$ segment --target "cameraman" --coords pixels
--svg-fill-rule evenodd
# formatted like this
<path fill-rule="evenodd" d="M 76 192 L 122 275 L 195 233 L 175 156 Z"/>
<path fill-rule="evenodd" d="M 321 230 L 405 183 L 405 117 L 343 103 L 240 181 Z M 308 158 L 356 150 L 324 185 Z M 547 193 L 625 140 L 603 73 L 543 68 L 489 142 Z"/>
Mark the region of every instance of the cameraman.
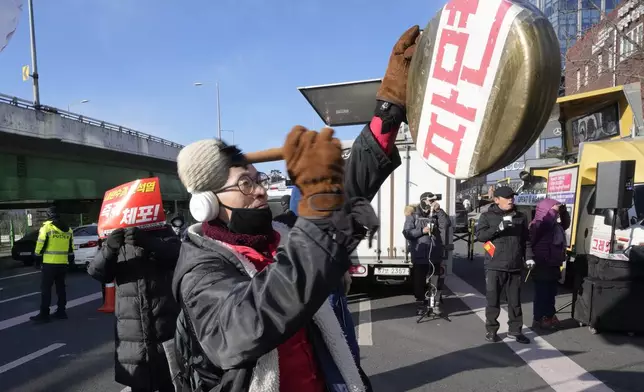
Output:
<path fill-rule="evenodd" d="M 415 297 L 418 302 L 417 314 L 420 315 L 424 313 L 425 306 L 426 278 L 431 275 L 430 283 L 438 290 L 435 296 L 436 300 L 433 311 L 436 315 L 441 315 L 440 302 L 440 286 L 439 276 L 441 275 L 442 261 L 444 257 L 445 245 L 449 243 L 448 238 L 451 222 L 448 215 L 441 209 L 439 204 L 440 196 L 426 191 L 420 198 L 420 203 L 414 212 L 406 217 L 403 234 L 409 242 L 409 250 L 413 266 L 412 271 L 412 284 Z"/>
<path fill-rule="evenodd" d="M 522 213 L 515 209 L 514 200 L 515 193 L 513 189 L 507 186 L 500 186 L 493 191 L 494 204 L 489 207 L 488 211 L 481 214 L 476 227 L 476 234 L 478 241 L 484 242 L 485 255 L 486 293 L 487 300 L 486 315 L 486 340 L 493 342 L 501 341 L 498 336 L 501 292 L 505 289 L 508 303 L 509 328 L 508 337 L 515 339 L 519 343 L 527 344 L 531 341 L 521 333 L 523 323 L 520 294 L 521 282 L 521 271 L 525 262 L 529 266 L 534 265 L 532 248 L 529 239 L 529 219 Z"/>

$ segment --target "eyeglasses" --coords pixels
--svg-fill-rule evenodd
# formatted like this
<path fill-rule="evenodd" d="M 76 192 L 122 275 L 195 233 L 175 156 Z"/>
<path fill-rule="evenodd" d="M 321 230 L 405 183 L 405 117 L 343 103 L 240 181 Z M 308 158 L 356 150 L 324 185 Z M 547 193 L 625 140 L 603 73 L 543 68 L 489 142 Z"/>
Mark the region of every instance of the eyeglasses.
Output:
<path fill-rule="evenodd" d="M 242 175 L 238 180 L 236 184 L 227 186 L 221 189 L 220 192 L 237 189 L 244 195 L 252 195 L 255 191 L 257 186 L 267 189 L 270 183 L 270 179 L 268 175 L 259 171 L 255 179 L 248 175 Z"/>

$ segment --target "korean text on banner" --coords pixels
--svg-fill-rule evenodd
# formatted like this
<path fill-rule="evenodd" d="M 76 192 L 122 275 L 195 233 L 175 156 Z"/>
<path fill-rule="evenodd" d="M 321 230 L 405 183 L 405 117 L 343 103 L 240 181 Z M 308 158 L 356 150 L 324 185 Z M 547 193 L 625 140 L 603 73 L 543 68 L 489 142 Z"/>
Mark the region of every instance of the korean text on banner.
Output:
<path fill-rule="evenodd" d="M 149 228 L 164 225 L 166 217 L 163 208 L 158 177 L 139 179 L 119 186 L 109 190 L 105 193 L 98 223 L 99 236 L 104 237 L 110 234 L 114 229 L 132 227 Z"/>

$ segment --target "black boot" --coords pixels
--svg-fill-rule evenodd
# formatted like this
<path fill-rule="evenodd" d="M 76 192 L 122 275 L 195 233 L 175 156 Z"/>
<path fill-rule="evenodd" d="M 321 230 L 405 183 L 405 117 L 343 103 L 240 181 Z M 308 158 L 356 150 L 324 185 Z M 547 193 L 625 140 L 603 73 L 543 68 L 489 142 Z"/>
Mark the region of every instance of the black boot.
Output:
<path fill-rule="evenodd" d="M 54 313 L 53 317 L 57 319 L 62 320 L 68 319 L 68 317 L 65 310 L 58 310 Z"/>
<path fill-rule="evenodd" d="M 497 334 L 498 333 L 492 332 L 487 332 L 485 336 L 485 339 L 490 342 L 498 342 L 501 340 Z"/>
<path fill-rule="evenodd" d="M 30 317 L 30 320 L 37 324 L 39 324 L 46 323 L 51 321 L 50 318 L 49 314 L 43 313 L 39 313 L 38 315 Z"/>
<path fill-rule="evenodd" d="M 530 342 L 529 338 L 528 338 L 524 335 L 521 333 L 508 333 L 508 337 L 513 339 L 522 344 L 529 344 Z"/>

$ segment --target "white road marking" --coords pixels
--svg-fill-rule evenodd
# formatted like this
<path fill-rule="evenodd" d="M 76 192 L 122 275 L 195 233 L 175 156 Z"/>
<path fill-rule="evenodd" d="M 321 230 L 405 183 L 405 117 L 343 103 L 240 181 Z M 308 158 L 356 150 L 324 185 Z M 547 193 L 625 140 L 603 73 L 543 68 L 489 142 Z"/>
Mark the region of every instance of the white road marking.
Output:
<path fill-rule="evenodd" d="M 18 274 L 0 278 L 0 281 L 5 280 L 6 280 L 23 276 L 26 276 L 41 273 L 41 271 L 35 271 L 26 273 L 20 274 Z"/>
<path fill-rule="evenodd" d="M 608 387 L 568 357 L 561 353 L 552 345 L 523 325 L 524 334 L 533 341 L 528 345 L 521 344 L 509 338 L 505 338 L 504 342 L 521 358 L 556 392 L 615 392 Z M 464 303 L 471 309 L 485 322 L 485 314 L 486 298 L 473 287 L 455 275 L 450 275 L 444 282 L 453 293 L 459 295 Z M 507 333 L 508 329 L 507 323 L 508 319 L 507 311 L 503 307 L 498 320 L 500 324 L 499 333 Z M 482 328 L 481 335 L 485 332 Z M 467 295 L 472 293 L 476 295 Z"/>
<path fill-rule="evenodd" d="M 37 315 L 40 311 L 34 311 L 29 313 L 25 314 L 9 319 L 0 321 L 0 331 L 27 322 L 31 316 Z M 92 294 L 72 300 L 67 302 L 67 309 L 82 305 L 89 302 L 102 298 L 102 292 L 98 292 L 93 294 Z M 50 310 L 55 310 L 56 306 L 51 306 Z"/>
<path fill-rule="evenodd" d="M 373 346 L 372 330 L 371 313 L 371 301 L 368 299 L 364 299 L 359 302 L 359 313 L 358 338 L 358 342 L 359 346 Z"/>
<path fill-rule="evenodd" d="M 64 343 L 56 343 L 42 349 L 20 358 L 4 365 L 0 366 L 0 375 L 8 371 L 24 364 L 37 358 L 47 354 L 64 346 Z"/>
<path fill-rule="evenodd" d="M 38 294 L 41 294 L 38 292 L 33 292 L 31 293 L 30 293 L 14 297 L 2 300 L 0 300 L 0 304 L 16 300 L 31 296 Z"/>

